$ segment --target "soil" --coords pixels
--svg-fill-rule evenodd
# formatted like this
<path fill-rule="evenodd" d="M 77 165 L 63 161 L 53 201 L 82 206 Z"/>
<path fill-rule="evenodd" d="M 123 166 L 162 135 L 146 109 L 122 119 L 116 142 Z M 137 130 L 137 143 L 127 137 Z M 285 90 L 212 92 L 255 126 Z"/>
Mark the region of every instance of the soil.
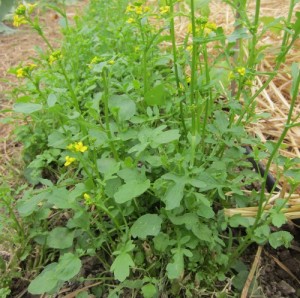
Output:
<path fill-rule="evenodd" d="M 261 289 L 259 296 L 253 295 L 248 297 L 267 297 L 278 298 L 291 297 L 293 298 L 300 297 L 300 227 L 293 226 L 288 228 L 293 232 L 295 238 L 290 249 L 280 249 L 276 250 L 266 247 L 261 256 L 256 277 L 258 285 Z M 23 61 L 30 61 L 36 54 L 34 47 L 38 46 L 45 49 L 45 45 L 39 36 L 28 27 L 24 26 L 17 29 L 15 34 L 6 36 L 0 34 L 0 110 L 11 108 L 11 103 L 7 95 L 9 91 L 18 81 L 16 77 L 7 73 L 9 68 L 17 66 Z M 7 175 L 7 167 L 13 168 L 16 175 L 21 174 L 15 161 L 20 151 L 19 144 L 12 139 L 11 134 L 12 128 L 10 124 L 5 124 L 0 122 L 0 178 Z M 41 16 L 41 20 L 44 25 L 46 35 L 55 46 L 59 46 L 61 40 L 61 36 L 59 28 L 59 16 L 55 13 L 51 11 L 38 12 Z M 15 282 L 15 287 L 13 297 L 35 297 L 26 293 L 26 285 L 19 280 Z M 88 1 L 85 0 L 68 7 L 68 16 L 71 21 L 77 11 L 81 11 Z M 83 269 L 87 277 L 96 273 L 95 268 L 90 266 L 95 261 L 87 260 Z M 66 292 L 55 297 L 76 297 L 71 295 L 65 296 L 68 292 L 73 292 L 77 290 L 72 285 Z M 252 261 L 254 252 L 249 250 L 246 254 Z M 81 285 L 77 285 L 77 289 L 84 287 L 88 288 L 94 285 L 85 284 Z M 8 114 L 0 114 L 0 121 Z"/>

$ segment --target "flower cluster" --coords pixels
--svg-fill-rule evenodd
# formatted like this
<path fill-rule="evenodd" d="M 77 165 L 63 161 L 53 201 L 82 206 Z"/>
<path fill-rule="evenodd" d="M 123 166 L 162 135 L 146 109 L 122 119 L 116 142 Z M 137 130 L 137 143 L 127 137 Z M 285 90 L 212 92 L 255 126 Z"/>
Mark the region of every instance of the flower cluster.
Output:
<path fill-rule="evenodd" d="M 88 147 L 83 144 L 83 142 L 79 141 L 81 142 L 76 142 L 68 145 L 67 148 L 67 149 L 72 151 L 84 153 L 86 150 L 87 152 Z"/>
<path fill-rule="evenodd" d="M 205 36 L 206 36 L 210 35 L 211 32 L 215 32 L 217 30 L 217 26 L 216 23 L 212 22 L 208 22 L 207 18 L 202 17 L 196 21 L 196 26 L 195 30 L 196 34 L 202 34 Z M 189 24 L 188 27 L 188 33 L 191 34 L 192 34 L 192 24 Z"/>
<path fill-rule="evenodd" d="M 160 6 L 160 11 L 161 15 L 162 15 L 166 14 L 170 12 L 170 6 L 162 6 L 161 8 Z"/>
<path fill-rule="evenodd" d="M 232 80 L 242 77 L 245 77 L 246 73 L 246 71 L 245 67 L 237 67 L 233 70 L 235 71 L 230 71 L 229 75 L 229 79 Z"/>
<path fill-rule="evenodd" d="M 16 8 L 13 19 L 13 25 L 16 27 L 18 27 L 23 24 L 27 24 L 29 20 L 29 16 L 31 15 L 34 10 L 34 9 L 37 4 L 33 4 L 28 3 L 24 4 L 21 4 Z"/>
<path fill-rule="evenodd" d="M 55 50 L 57 51 L 52 52 L 52 55 L 51 53 L 48 59 L 49 64 L 51 65 L 56 61 L 62 58 L 62 55 L 60 50 Z"/>
<path fill-rule="evenodd" d="M 128 4 L 128 5 L 125 11 L 126 14 L 130 15 L 126 22 L 129 24 L 132 24 L 136 22 L 136 19 L 144 15 L 145 14 L 150 11 L 150 7 L 142 4 L 142 3 L 137 2 L 133 4 Z"/>
<path fill-rule="evenodd" d="M 74 152 L 78 152 L 83 153 L 88 150 L 88 146 L 86 146 L 80 141 L 81 142 L 76 142 L 72 143 L 67 146 L 67 149 Z M 65 158 L 65 161 L 64 166 L 66 166 L 66 167 L 70 165 L 76 161 L 76 158 L 74 157 L 70 157 L 68 154 Z"/>
<path fill-rule="evenodd" d="M 16 71 L 16 75 L 18 78 L 29 77 L 33 69 L 34 69 L 38 66 L 35 64 L 30 63 L 30 64 L 27 65 L 23 67 L 18 68 Z"/>

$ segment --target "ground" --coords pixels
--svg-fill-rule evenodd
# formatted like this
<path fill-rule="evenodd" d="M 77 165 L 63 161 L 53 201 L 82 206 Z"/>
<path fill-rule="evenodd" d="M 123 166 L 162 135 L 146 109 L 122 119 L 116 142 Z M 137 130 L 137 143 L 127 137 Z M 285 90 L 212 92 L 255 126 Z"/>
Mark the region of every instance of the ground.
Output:
<path fill-rule="evenodd" d="M 274 250 L 268 247 L 264 247 L 259 257 L 254 277 L 257 281 L 257 288 L 252 291 L 253 294 L 248 297 L 270 297 L 274 298 L 293 297 L 300 297 L 300 227 L 295 225 L 290 224 L 285 227 L 292 232 L 295 238 L 290 249 L 282 249 Z M 0 34 L 0 110 L 10 109 L 12 103 L 9 99 L 9 92 L 17 82 L 17 77 L 7 73 L 9 68 L 17 66 L 23 61 L 29 60 L 36 55 L 34 47 L 39 46 L 44 49 L 44 44 L 37 34 L 25 26 L 15 30 L 16 34 L 5 36 Z M 22 179 L 20 154 L 21 149 L 19 144 L 14 140 L 11 134 L 12 126 L 3 122 L 0 127 L 0 178 L 9 175 L 12 182 L 18 180 Z M 41 18 L 48 37 L 54 45 L 59 46 L 61 40 L 61 36 L 59 30 L 59 17 L 56 13 L 48 11 L 40 11 Z M 81 11 L 84 6 L 88 1 L 84 0 L 68 8 L 68 16 L 71 20 L 77 11 Z M 296 142 L 290 151 L 292 156 L 299 154 L 299 149 L 297 145 L 300 138 L 300 133 L 296 131 L 291 139 L 291 143 Z M 254 262 L 257 246 L 253 246 L 246 253 L 249 266 Z M 272 131 L 265 133 L 263 123 L 258 129 L 262 137 L 268 135 L 272 135 Z M 289 85 L 289 81 L 282 75 L 279 84 L 284 85 Z M 281 99 L 283 105 L 289 104 L 284 102 L 285 98 L 281 96 L 285 94 L 282 86 L 281 92 L 278 98 Z M 0 121 L 7 117 L 8 113 L 0 113 Z M 278 105 L 275 104 L 274 111 L 282 109 Z M 273 94 L 279 88 L 273 85 Z M 25 297 L 25 291 L 23 296 L 19 295 L 22 291 L 20 290 L 17 297 Z M 297 61 L 297 55 L 289 58 Z M 274 103 L 268 103 L 272 107 Z M 78 288 L 87 287 L 83 285 Z M 265 105 L 265 109 L 270 108 Z M 87 263 L 87 271 L 89 267 Z M 76 291 L 73 287 L 72 291 Z M 273 131 L 276 137 L 276 132 Z M 264 96 L 268 99 L 267 95 Z"/>

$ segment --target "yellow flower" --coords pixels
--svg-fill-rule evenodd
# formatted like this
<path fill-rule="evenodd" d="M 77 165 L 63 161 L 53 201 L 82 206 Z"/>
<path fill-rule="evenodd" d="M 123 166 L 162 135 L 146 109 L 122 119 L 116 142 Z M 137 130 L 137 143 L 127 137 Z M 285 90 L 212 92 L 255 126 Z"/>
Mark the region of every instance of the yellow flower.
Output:
<path fill-rule="evenodd" d="M 84 193 L 83 196 L 84 199 L 86 204 L 89 205 L 93 204 L 92 200 L 90 195 L 86 193 Z"/>
<path fill-rule="evenodd" d="M 236 68 L 236 70 L 241 76 L 245 76 L 246 72 L 246 69 L 243 67 L 240 67 Z"/>
<path fill-rule="evenodd" d="M 125 13 L 133 12 L 135 10 L 135 6 L 131 4 L 128 4 L 127 8 L 126 6 L 126 10 Z"/>
<path fill-rule="evenodd" d="M 67 156 L 65 157 L 66 163 L 65 161 L 64 166 L 66 166 L 66 167 L 70 165 L 77 160 L 75 159 L 77 158 L 69 157 L 71 156 Z"/>
<path fill-rule="evenodd" d="M 166 14 L 170 12 L 170 6 L 163 6 L 161 7 L 160 8 L 160 13 L 162 14 Z"/>
<path fill-rule="evenodd" d="M 143 9 L 142 6 L 135 6 L 135 13 L 139 15 L 141 15 L 143 13 Z"/>
<path fill-rule="evenodd" d="M 85 200 L 86 200 L 90 199 L 90 195 L 86 193 L 83 194 L 85 195 L 83 195 Z"/>
<path fill-rule="evenodd" d="M 190 52 L 192 52 L 193 48 L 193 45 L 190 45 L 186 47 L 186 50 Z"/>
<path fill-rule="evenodd" d="M 25 18 L 25 17 L 17 15 L 14 15 L 13 20 L 13 26 L 18 27 L 23 24 L 24 24 L 28 23 L 26 19 Z"/>
<path fill-rule="evenodd" d="M 131 24 L 135 22 L 135 19 L 133 18 L 128 18 L 128 21 L 127 19 L 126 23 Z"/>
<path fill-rule="evenodd" d="M 19 68 L 18 70 L 17 68 L 16 76 L 19 78 L 23 78 L 25 76 L 25 72 L 23 68 Z"/>
<path fill-rule="evenodd" d="M 79 143 L 75 143 L 74 146 L 75 151 L 84 153 L 88 148 L 88 147 L 83 145 L 83 142 L 77 142 Z"/>
<path fill-rule="evenodd" d="M 135 46 L 134 51 L 137 52 L 141 49 L 140 48 L 139 46 Z"/>
<path fill-rule="evenodd" d="M 191 81 L 191 77 L 187 77 L 186 80 L 187 83 L 190 83 Z"/>
<path fill-rule="evenodd" d="M 114 60 L 110 60 L 109 59 L 108 64 L 112 65 L 116 63 L 115 62 Z"/>
<path fill-rule="evenodd" d="M 62 59 L 62 55 L 60 50 L 56 50 L 58 51 L 55 51 L 49 56 L 48 61 L 50 65 L 54 64 L 52 63 L 60 59 L 61 57 Z"/>
<path fill-rule="evenodd" d="M 148 6 L 144 6 L 143 9 L 144 13 L 145 13 L 150 11 L 150 7 Z"/>

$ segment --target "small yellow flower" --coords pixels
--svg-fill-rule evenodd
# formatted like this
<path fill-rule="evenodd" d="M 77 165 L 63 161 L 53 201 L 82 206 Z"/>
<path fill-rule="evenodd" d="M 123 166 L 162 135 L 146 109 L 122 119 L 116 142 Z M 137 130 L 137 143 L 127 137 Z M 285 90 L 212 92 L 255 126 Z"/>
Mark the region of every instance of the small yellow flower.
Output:
<path fill-rule="evenodd" d="M 13 20 L 13 26 L 18 27 L 23 24 L 24 24 L 28 23 L 26 19 L 25 18 L 25 17 L 17 15 L 14 15 Z"/>
<path fill-rule="evenodd" d="M 142 6 L 135 6 L 135 13 L 139 15 L 141 15 L 143 13 L 143 9 Z"/>
<path fill-rule="evenodd" d="M 54 64 L 52 63 L 62 58 L 62 55 L 60 50 L 56 50 L 58 51 L 55 51 L 49 56 L 48 61 L 50 65 Z"/>
<path fill-rule="evenodd" d="M 191 77 L 188 76 L 186 79 L 186 82 L 189 83 L 191 82 Z"/>
<path fill-rule="evenodd" d="M 140 47 L 139 46 L 135 46 L 134 51 L 136 52 L 140 51 Z"/>
<path fill-rule="evenodd" d="M 65 157 L 66 163 L 65 161 L 64 166 L 66 166 L 66 167 L 70 165 L 77 160 L 75 159 L 77 158 L 69 157 L 71 156 L 67 156 Z"/>
<path fill-rule="evenodd" d="M 163 6 L 161 7 L 160 8 L 160 13 L 162 14 L 166 14 L 170 12 L 170 6 Z"/>
<path fill-rule="evenodd" d="M 90 198 L 91 198 L 89 194 L 85 193 L 84 194 L 83 196 L 85 200 L 90 200 Z"/>
<path fill-rule="evenodd" d="M 135 23 L 135 19 L 133 18 L 127 18 L 129 19 L 125 22 L 129 24 Z"/>
<path fill-rule="evenodd" d="M 133 12 L 135 10 L 135 6 L 131 4 L 128 4 L 127 8 L 126 6 L 126 10 L 125 13 Z"/>
<path fill-rule="evenodd" d="M 190 52 L 192 52 L 193 48 L 193 45 L 190 45 L 186 47 L 186 50 Z"/>
<path fill-rule="evenodd" d="M 143 9 L 144 13 L 145 13 L 150 11 L 150 7 L 148 6 L 144 6 Z"/>
<path fill-rule="evenodd" d="M 246 69 L 243 67 L 239 67 L 235 70 L 242 76 L 245 76 L 246 72 Z"/>
<path fill-rule="evenodd" d="M 25 76 L 25 72 L 23 68 L 19 68 L 18 70 L 17 68 L 16 75 L 18 78 L 23 78 Z"/>
<path fill-rule="evenodd" d="M 109 59 L 108 64 L 112 65 L 116 63 L 115 62 L 114 60 L 110 60 Z"/>
<path fill-rule="evenodd" d="M 80 142 L 74 144 L 74 147 L 75 151 L 84 153 L 88 148 L 88 147 L 83 145 L 83 142 L 80 141 Z"/>

